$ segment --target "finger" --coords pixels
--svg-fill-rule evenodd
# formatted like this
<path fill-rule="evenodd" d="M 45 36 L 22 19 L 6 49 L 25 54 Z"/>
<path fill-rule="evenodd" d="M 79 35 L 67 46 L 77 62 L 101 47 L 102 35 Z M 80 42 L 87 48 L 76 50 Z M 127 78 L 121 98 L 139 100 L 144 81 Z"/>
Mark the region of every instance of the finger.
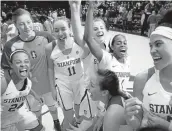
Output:
<path fill-rule="evenodd" d="M 129 115 L 130 116 L 138 114 L 141 109 L 141 107 L 140 107 L 136 105 L 136 106 L 126 108 L 125 111 L 126 115 Z"/>
<path fill-rule="evenodd" d="M 135 98 L 131 98 L 125 101 L 125 103 L 126 107 L 136 105 L 142 105 L 142 103 L 139 99 Z"/>
<path fill-rule="evenodd" d="M 150 122 L 154 122 L 154 117 L 152 115 L 148 115 L 148 119 Z"/>
<path fill-rule="evenodd" d="M 141 110 L 143 108 L 139 105 L 134 105 L 132 106 L 126 107 L 125 111 L 126 110 L 128 112 L 137 110 Z"/>
<path fill-rule="evenodd" d="M 149 119 L 147 122 L 148 126 L 152 127 L 153 125 L 151 121 Z"/>

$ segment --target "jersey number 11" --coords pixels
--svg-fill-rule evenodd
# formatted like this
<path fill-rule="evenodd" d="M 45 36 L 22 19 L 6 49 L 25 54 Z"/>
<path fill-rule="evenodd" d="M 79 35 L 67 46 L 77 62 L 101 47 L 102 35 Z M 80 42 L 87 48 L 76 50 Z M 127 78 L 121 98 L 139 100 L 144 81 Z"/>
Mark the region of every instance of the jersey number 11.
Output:
<path fill-rule="evenodd" d="M 68 68 L 69 74 L 69 76 L 75 75 L 76 74 L 74 66 L 73 65 L 70 69 L 70 67 Z"/>

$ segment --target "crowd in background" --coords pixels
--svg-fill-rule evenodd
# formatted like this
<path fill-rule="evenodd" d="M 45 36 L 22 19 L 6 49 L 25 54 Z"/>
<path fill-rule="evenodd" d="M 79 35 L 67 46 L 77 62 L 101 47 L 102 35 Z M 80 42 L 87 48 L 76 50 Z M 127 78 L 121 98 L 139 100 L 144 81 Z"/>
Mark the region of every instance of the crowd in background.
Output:
<path fill-rule="evenodd" d="M 54 122 L 54 128 L 58 131 L 70 131 L 88 131 L 88 128 L 106 131 L 122 130 L 131 131 L 144 127 L 168 130 L 172 131 L 172 118 L 171 114 L 172 100 L 171 96 L 172 78 L 171 72 L 172 62 L 172 30 L 171 19 L 172 10 L 165 11 L 170 8 L 172 4 L 170 1 L 164 2 L 154 2 L 150 1 L 138 2 L 139 1 L 121 2 L 107 1 L 99 3 L 93 1 L 89 1 L 89 7 L 87 2 L 82 2 L 82 9 L 81 6 L 81 1 L 69 1 L 70 7 L 66 7 L 71 10 L 70 13 L 64 8 L 52 8 L 47 6 L 46 10 L 40 6 L 39 8 L 35 7 L 31 8 L 26 4 L 20 5 L 17 1 L 14 6 L 9 6 L 3 3 L 1 15 L 1 45 L 2 53 L 1 66 L 3 70 L 1 70 L 1 76 L 3 79 L 3 92 L 1 93 L 3 108 L 2 107 L 3 121 L 3 130 L 19 125 L 26 130 L 44 131 L 41 112 L 43 104 L 47 104 Z M 130 57 L 128 53 L 128 41 L 125 35 L 121 34 L 114 35 L 112 38 L 108 37 L 108 29 L 120 30 L 126 32 L 131 31 L 141 35 L 150 37 L 150 53 L 154 63 L 154 67 L 148 69 L 146 73 L 142 72 L 135 76 L 131 75 L 130 62 Z M 64 120 L 61 126 L 58 118 L 56 102 L 63 108 Z M 131 90 L 133 94 L 134 98 L 129 94 L 128 83 L 134 80 L 134 85 Z M 21 102 L 17 100 L 24 96 L 29 100 L 29 94 L 31 90 L 34 100 L 25 101 L 25 97 Z M 29 113 L 33 119 L 27 123 Z M 99 101 L 104 104 L 102 108 L 99 108 Z M 85 24 L 84 34 L 82 31 L 82 24 Z M 67 20 L 70 16 L 72 21 Z M 28 92 L 22 94 L 23 90 Z M 23 106 L 23 102 L 28 104 Z M 21 115 L 23 119 L 19 119 Z"/>
<path fill-rule="evenodd" d="M 105 1 L 107 2 L 102 2 L 100 7 L 96 10 L 95 15 L 95 16 L 102 17 L 109 25 L 110 29 L 115 29 L 120 30 L 125 32 L 128 31 L 133 31 L 138 34 L 139 31 L 140 35 L 147 35 L 143 32 L 148 32 L 148 30 L 150 26 L 149 25 L 153 23 L 157 23 L 161 16 L 163 16 L 167 10 L 167 9 L 172 8 L 172 2 L 168 1 Z M 82 6 L 82 20 L 85 21 L 88 5 L 86 2 L 86 4 Z M 153 18 L 152 19 L 152 15 L 154 16 L 157 18 Z M 148 19 L 149 16 L 151 16 L 151 18 Z M 148 34 L 147 34 L 148 36 L 150 35 Z"/>
<path fill-rule="evenodd" d="M 158 21 L 165 13 L 167 9 L 172 8 L 172 2 L 170 1 L 106 1 L 102 2 L 100 7 L 94 12 L 95 16 L 103 18 L 103 19 L 108 25 L 110 29 L 126 32 L 130 32 L 144 36 L 150 36 L 150 33 L 154 30 L 155 26 Z M 6 3 L 2 4 L 2 10 L 1 14 L 2 18 L 2 23 L 6 22 L 8 18 L 7 19 L 7 14 L 12 11 L 19 6 L 30 11 L 35 21 L 35 22 L 39 22 L 43 24 L 44 25 L 45 20 L 52 21 L 52 15 L 55 11 L 58 17 L 65 16 L 69 17 L 71 16 L 67 16 L 70 12 L 67 12 L 65 8 L 56 8 L 48 7 L 47 9 L 40 7 L 29 8 L 28 9 L 26 4 L 20 5 L 16 2 L 13 6 L 14 7 L 8 6 Z M 86 14 L 88 7 L 88 2 L 84 2 L 82 3 L 81 14 L 81 18 L 84 24 L 86 18 Z"/>

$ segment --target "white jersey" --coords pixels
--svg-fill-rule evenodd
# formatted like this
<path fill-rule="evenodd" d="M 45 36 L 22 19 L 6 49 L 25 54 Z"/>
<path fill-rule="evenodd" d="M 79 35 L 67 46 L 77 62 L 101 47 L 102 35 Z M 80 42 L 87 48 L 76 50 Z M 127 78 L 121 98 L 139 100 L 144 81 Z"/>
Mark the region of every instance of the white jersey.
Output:
<path fill-rule="evenodd" d="M 73 40 L 73 45 L 72 50 L 70 54 L 66 55 L 63 54 L 63 51 L 60 50 L 58 44 L 56 40 L 56 45 L 53 50 L 51 54 L 51 59 L 53 60 L 54 64 L 55 78 L 56 78 L 62 81 L 66 81 L 69 82 L 79 80 L 83 75 L 83 66 L 82 59 L 83 51 Z M 66 50 L 68 50 L 67 48 Z"/>
<path fill-rule="evenodd" d="M 127 85 L 129 81 L 130 73 L 130 61 L 128 56 L 125 64 L 121 63 L 111 54 L 105 51 L 103 51 L 103 55 L 102 59 L 99 64 L 99 68 L 102 69 L 108 69 L 114 72 L 115 72 L 118 77 L 121 89 L 124 89 L 122 90 L 127 91 L 126 88 L 127 90 Z"/>
<path fill-rule="evenodd" d="M 97 71 L 98 71 L 98 67 L 99 61 L 90 53 L 83 61 L 84 65 L 84 69 L 85 75 L 84 74 L 85 79 L 84 79 L 86 83 L 89 83 L 89 80 L 92 75 L 94 77 L 95 76 Z"/>
<path fill-rule="evenodd" d="M 9 83 L 7 88 L 3 95 L 1 97 L 2 113 L 1 111 L 3 117 L 6 113 L 10 114 L 8 113 L 15 113 L 20 108 L 23 106 L 27 95 L 28 95 L 31 89 L 32 84 L 30 80 L 27 78 L 26 82 L 25 89 L 21 91 L 17 90 L 17 89 L 13 81 L 11 79 L 10 83 Z"/>
<path fill-rule="evenodd" d="M 147 121 L 147 117 L 149 114 L 149 112 L 152 112 L 156 114 L 165 120 L 169 121 L 169 123 L 172 119 L 172 106 L 169 105 L 169 103 L 171 99 L 172 93 L 165 91 L 160 82 L 159 77 L 159 71 L 155 71 L 157 72 L 152 75 L 152 76 L 147 82 L 144 88 L 142 94 L 143 92 L 143 104 L 145 109 L 144 110 L 144 114 L 142 122 L 142 127 L 146 127 L 148 126 Z"/>

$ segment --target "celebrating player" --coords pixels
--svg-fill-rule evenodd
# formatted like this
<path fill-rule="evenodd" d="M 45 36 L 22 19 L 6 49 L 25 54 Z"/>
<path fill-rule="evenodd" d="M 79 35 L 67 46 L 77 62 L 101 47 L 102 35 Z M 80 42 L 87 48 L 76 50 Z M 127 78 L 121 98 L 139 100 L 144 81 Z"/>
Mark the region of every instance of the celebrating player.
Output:
<path fill-rule="evenodd" d="M 8 72 L 12 79 L 14 80 L 16 79 L 15 75 L 17 75 L 11 70 L 10 61 L 10 57 L 11 53 L 17 49 L 25 49 L 28 53 L 30 55 L 31 61 L 31 74 L 32 72 L 31 80 L 33 84 L 33 89 L 36 93 L 42 97 L 44 102 L 49 108 L 51 114 L 53 118 L 55 127 L 59 131 L 60 127 L 59 121 L 57 117 L 57 109 L 55 106 L 55 101 L 53 101 L 52 95 L 51 93 L 49 79 L 47 74 L 48 72 L 47 64 L 47 60 L 45 52 L 45 45 L 52 41 L 53 37 L 48 34 L 44 32 L 34 32 L 33 29 L 33 24 L 32 19 L 29 12 L 23 9 L 19 8 L 13 14 L 13 20 L 16 27 L 18 29 L 19 35 L 15 37 L 6 43 L 3 51 L 1 65 L 5 72 Z M 29 106 L 33 112 L 34 112 L 39 116 L 40 116 L 42 105 L 39 104 L 33 97 L 29 96 L 28 96 L 30 103 L 29 101 Z"/>
<path fill-rule="evenodd" d="M 17 123 L 18 130 L 21 131 L 25 130 L 40 131 L 44 131 L 43 127 L 39 122 L 34 114 L 30 111 L 29 110 L 26 105 L 26 98 L 30 91 L 35 97 L 38 101 L 42 101 L 41 100 L 31 88 L 32 87 L 32 83 L 29 79 L 28 77 L 30 72 L 30 61 L 28 53 L 24 50 L 15 50 L 10 56 L 11 65 L 12 69 L 16 74 L 16 76 L 19 80 L 17 83 L 14 79 L 13 81 L 6 73 L 6 76 L 1 75 L 1 118 L 2 122 L 1 127 L 2 131 L 14 131 Z"/>
<path fill-rule="evenodd" d="M 69 127 L 69 123 L 72 123 L 73 119 L 74 112 L 73 111 L 73 103 L 74 101 L 75 117 L 78 118 L 79 116 L 79 106 L 81 99 L 80 94 L 80 90 L 82 90 L 83 69 L 82 64 L 82 59 L 85 55 L 85 53 L 82 49 L 82 48 L 77 45 L 71 35 L 71 31 L 70 27 L 69 20 L 65 18 L 60 18 L 55 21 L 53 26 L 54 30 L 54 35 L 56 36 L 57 40 L 56 40 L 51 43 L 47 45 L 47 52 L 48 62 L 49 74 L 51 83 L 53 83 L 54 78 L 55 80 L 55 86 L 51 86 L 54 88 L 52 88 L 53 96 L 55 100 L 59 100 L 63 109 L 64 116 L 64 120 L 63 125 L 64 130 Z M 58 95 L 57 93 L 58 90 Z"/>
<path fill-rule="evenodd" d="M 169 10 L 164 16 L 160 22 L 159 23 L 156 29 L 152 33 L 150 37 L 150 51 L 153 61 L 154 61 L 155 69 L 151 74 L 151 77 L 148 72 L 148 71 L 138 74 L 134 83 L 134 94 L 136 98 L 133 98 L 126 101 L 126 114 L 128 123 L 132 125 L 135 129 L 142 127 L 158 127 L 162 128 L 166 130 L 172 130 L 172 125 L 171 121 L 172 115 L 171 116 L 172 96 L 172 51 L 171 53 L 172 47 L 172 20 L 170 16 L 172 15 L 172 10 Z"/>

